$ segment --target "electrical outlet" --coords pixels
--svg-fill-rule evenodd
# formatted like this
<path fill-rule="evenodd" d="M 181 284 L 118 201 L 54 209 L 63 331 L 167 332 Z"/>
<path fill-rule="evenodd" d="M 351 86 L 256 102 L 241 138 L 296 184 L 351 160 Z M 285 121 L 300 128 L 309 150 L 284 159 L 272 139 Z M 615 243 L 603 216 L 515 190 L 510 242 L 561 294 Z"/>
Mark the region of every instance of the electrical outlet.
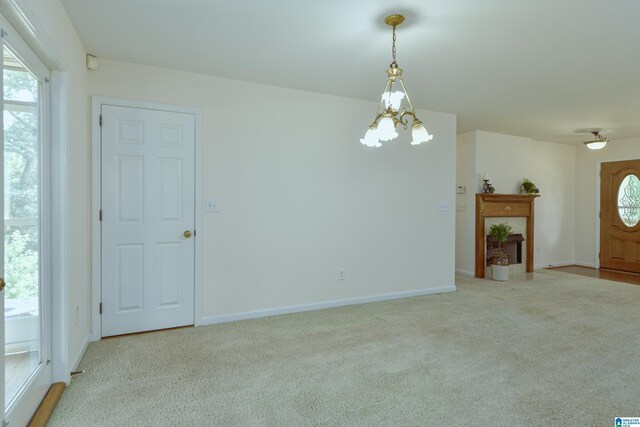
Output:
<path fill-rule="evenodd" d="M 338 276 L 338 280 L 342 281 L 345 280 L 346 276 L 346 271 L 344 269 L 340 269 L 339 272 Z"/>

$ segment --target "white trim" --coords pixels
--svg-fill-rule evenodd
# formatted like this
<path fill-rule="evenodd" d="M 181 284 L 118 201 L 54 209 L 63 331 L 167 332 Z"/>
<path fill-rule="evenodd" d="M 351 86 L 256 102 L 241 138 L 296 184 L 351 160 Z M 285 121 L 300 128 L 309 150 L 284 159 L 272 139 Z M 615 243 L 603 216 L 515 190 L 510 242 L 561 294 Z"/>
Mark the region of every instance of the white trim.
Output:
<path fill-rule="evenodd" d="M 595 264 L 595 268 L 600 268 L 600 257 L 598 256 L 600 251 L 600 217 L 599 213 L 600 209 L 600 204 L 601 194 L 600 196 L 601 179 L 600 175 L 602 163 L 622 161 L 635 160 L 639 160 L 640 156 L 634 156 L 630 157 L 627 157 L 611 159 L 602 159 L 596 160 L 596 189 L 595 187 L 596 199 L 595 213 L 596 221 L 596 230 L 595 234 L 596 238 L 595 253 L 594 252 Z"/>
<path fill-rule="evenodd" d="M 70 372 L 79 370 L 78 369 L 78 367 L 91 341 L 91 334 L 87 334 L 79 352 L 74 359 L 74 361 L 70 368 Z"/>
<path fill-rule="evenodd" d="M 594 268 L 598 268 L 600 267 L 596 267 L 596 265 L 592 263 L 576 262 L 575 261 L 574 265 L 578 266 Z"/>
<path fill-rule="evenodd" d="M 460 275 L 473 278 L 476 275 L 472 272 L 471 272 L 464 270 L 459 269 L 455 269 L 455 273 Z"/>
<path fill-rule="evenodd" d="M 92 181 L 91 185 L 92 201 L 91 218 L 92 240 L 92 271 L 91 340 L 96 341 L 101 340 L 101 318 L 98 308 L 101 301 L 101 228 L 99 218 L 99 212 L 101 204 L 101 161 L 99 117 L 102 105 L 108 105 L 193 114 L 195 118 L 195 148 L 194 152 L 195 160 L 195 200 L 195 216 L 194 220 L 196 233 L 194 263 L 194 325 L 202 324 L 202 277 L 201 268 L 202 256 L 201 252 L 202 248 L 199 236 L 202 236 L 202 168 L 201 160 L 202 146 L 202 109 L 198 108 L 101 96 L 92 96 L 92 119 L 91 123 L 92 145 Z"/>
<path fill-rule="evenodd" d="M 599 257 L 600 249 L 600 193 L 601 179 L 600 175 L 601 169 L 601 165 L 602 161 L 596 161 L 596 185 L 595 189 L 596 197 L 595 216 L 596 220 L 595 244 L 594 261 L 595 268 L 599 268 L 600 264 L 600 255 Z"/>
<path fill-rule="evenodd" d="M 534 265 L 534 270 L 549 268 L 566 266 L 577 265 L 576 261 L 566 261 L 564 262 L 554 262 L 546 264 Z"/>
<path fill-rule="evenodd" d="M 92 292 L 90 312 L 91 312 L 91 337 L 92 341 L 97 341 L 101 339 L 101 317 L 98 308 L 101 300 L 101 230 L 99 218 L 100 202 L 100 181 L 101 177 L 100 156 L 100 128 L 99 123 L 100 107 L 101 103 L 99 97 L 92 97 L 91 133 L 92 135 L 92 163 L 91 202 L 92 206 L 91 211 L 91 228 L 92 242 L 91 265 L 92 277 L 91 288 Z"/>
<path fill-rule="evenodd" d="M 67 304 L 68 300 L 67 281 L 68 272 L 67 227 L 68 206 L 67 201 L 67 126 L 68 76 L 67 72 L 52 72 L 50 85 L 51 97 L 50 113 L 51 117 L 51 166 L 50 170 L 51 184 L 51 275 L 52 309 L 52 382 L 62 382 L 69 383 L 70 379 L 68 360 L 68 345 Z"/>
<path fill-rule="evenodd" d="M 202 275 L 202 236 L 204 235 L 202 227 L 203 223 L 203 201 L 202 188 L 203 184 L 202 161 L 202 109 L 198 108 L 194 110 L 195 118 L 195 182 L 195 197 L 194 201 L 195 207 L 195 232 L 194 277 L 195 284 L 194 295 L 194 326 L 200 325 L 202 321 L 203 306 L 202 305 L 203 284 Z"/>
<path fill-rule="evenodd" d="M 209 325 L 258 318 L 323 309 L 391 300 L 408 298 L 427 295 L 457 291 L 456 285 L 442 287 L 422 289 L 413 291 L 409 291 L 362 297 L 350 298 L 317 303 L 313 303 L 252 311 L 226 315 L 205 317 L 202 318 L 200 325 Z"/>
<path fill-rule="evenodd" d="M 68 68 L 63 56 L 58 50 L 55 43 L 44 31 L 39 30 L 44 27 L 34 19 L 35 14 L 29 6 L 22 0 L 19 6 L 15 0 L 0 0 L 0 11 L 15 28 L 17 32 L 29 45 L 34 52 L 47 67 L 53 71 L 62 71 Z"/>

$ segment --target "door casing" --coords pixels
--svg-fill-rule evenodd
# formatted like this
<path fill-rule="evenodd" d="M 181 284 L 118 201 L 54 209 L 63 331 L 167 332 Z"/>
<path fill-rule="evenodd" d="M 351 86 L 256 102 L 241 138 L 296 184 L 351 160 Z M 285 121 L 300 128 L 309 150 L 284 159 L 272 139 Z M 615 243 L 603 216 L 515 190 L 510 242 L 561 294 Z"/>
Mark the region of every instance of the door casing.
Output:
<path fill-rule="evenodd" d="M 198 108 L 116 98 L 99 96 L 92 96 L 92 201 L 92 299 L 91 316 L 92 320 L 91 333 L 92 342 L 100 340 L 102 327 L 99 309 L 101 301 L 101 247 L 102 243 L 101 238 L 99 214 L 101 201 L 101 155 L 100 128 L 99 124 L 101 107 L 104 104 L 126 107 L 139 108 L 194 114 L 195 118 L 195 230 L 200 231 L 202 227 L 202 214 L 203 210 L 202 187 L 202 110 Z M 202 250 L 201 237 L 194 241 L 195 246 L 194 275 L 195 280 L 194 299 L 194 324 L 198 327 L 202 322 Z"/>

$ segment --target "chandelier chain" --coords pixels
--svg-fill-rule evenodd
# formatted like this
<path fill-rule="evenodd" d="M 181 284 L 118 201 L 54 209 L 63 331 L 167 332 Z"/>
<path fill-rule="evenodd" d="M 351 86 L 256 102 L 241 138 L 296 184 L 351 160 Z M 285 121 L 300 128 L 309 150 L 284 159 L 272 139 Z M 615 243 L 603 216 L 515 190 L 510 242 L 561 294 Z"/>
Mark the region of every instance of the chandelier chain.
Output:
<path fill-rule="evenodd" d="M 391 67 L 393 68 L 397 68 L 396 57 L 396 25 L 394 25 L 393 28 L 393 34 L 392 53 L 392 62 Z"/>

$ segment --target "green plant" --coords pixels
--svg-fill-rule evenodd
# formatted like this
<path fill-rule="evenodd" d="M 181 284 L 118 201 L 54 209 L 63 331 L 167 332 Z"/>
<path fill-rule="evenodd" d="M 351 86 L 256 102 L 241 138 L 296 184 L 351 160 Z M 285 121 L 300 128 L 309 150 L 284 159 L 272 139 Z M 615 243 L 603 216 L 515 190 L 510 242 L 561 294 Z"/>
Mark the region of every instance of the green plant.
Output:
<path fill-rule="evenodd" d="M 509 236 L 512 232 L 512 227 L 505 223 L 500 223 L 491 225 L 489 229 L 489 236 L 496 240 L 498 243 L 498 249 L 493 255 L 492 259 L 492 263 L 495 264 L 508 265 L 508 256 L 501 249 L 501 244 L 506 242 Z"/>
<path fill-rule="evenodd" d="M 523 180 L 521 186 L 521 190 L 529 194 L 538 194 L 540 190 L 536 187 L 534 183 L 527 178 L 523 178 Z"/>

